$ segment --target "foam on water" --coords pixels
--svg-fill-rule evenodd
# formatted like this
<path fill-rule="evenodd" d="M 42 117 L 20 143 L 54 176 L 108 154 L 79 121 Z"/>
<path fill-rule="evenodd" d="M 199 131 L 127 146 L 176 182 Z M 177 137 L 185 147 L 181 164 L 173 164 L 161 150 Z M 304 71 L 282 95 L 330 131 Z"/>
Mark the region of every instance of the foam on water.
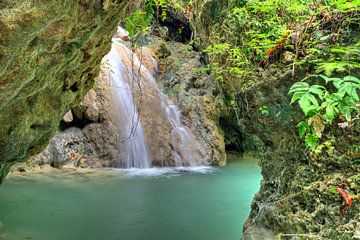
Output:
<path fill-rule="evenodd" d="M 174 176 L 178 176 L 184 174 L 190 173 L 199 174 L 207 174 L 214 173 L 217 169 L 213 167 L 205 166 L 202 166 L 198 167 L 171 167 L 155 168 L 157 167 L 144 169 L 139 168 L 119 169 L 115 169 L 113 170 L 117 171 L 126 176 L 133 177 L 152 177 L 165 176 L 169 177 Z"/>

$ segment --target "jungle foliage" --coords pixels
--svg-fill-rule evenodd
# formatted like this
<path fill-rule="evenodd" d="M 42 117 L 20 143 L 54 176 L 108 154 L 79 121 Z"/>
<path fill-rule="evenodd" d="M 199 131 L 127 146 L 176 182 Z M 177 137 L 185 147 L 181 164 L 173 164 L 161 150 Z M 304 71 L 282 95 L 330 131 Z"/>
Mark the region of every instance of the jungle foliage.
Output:
<path fill-rule="evenodd" d="M 211 64 L 208 68 L 217 78 L 235 93 L 241 84 L 241 79 L 251 77 L 254 69 L 261 61 L 270 58 L 275 52 L 276 46 L 282 41 L 283 37 L 292 39 L 287 41 L 286 46 L 300 53 L 305 44 L 309 53 L 317 54 L 319 50 L 317 46 L 325 41 L 329 41 L 335 37 L 331 34 L 327 35 L 308 35 L 309 31 L 320 34 L 314 30 L 322 27 L 322 21 L 328 21 L 330 25 L 342 13 L 345 17 L 341 21 L 345 23 L 349 23 L 358 20 L 359 16 L 356 12 L 360 5 L 360 0 L 351 1 L 341 0 L 316 1 L 292 0 L 265 0 L 261 1 L 250 0 L 246 1 L 234 1 L 227 11 L 223 11 L 224 15 L 219 22 L 215 23 L 210 31 L 209 42 L 213 43 L 206 50 L 210 57 Z M 340 34 L 340 32 L 334 32 L 334 34 Z"/>
<path fill-rule="evenodd" d="M 204 51 L 209 54 L 210 62 L 206 70 L 215 75 L 227 93 L 228 104 L 232 104 L 237 94 L 247 87 L 243 84 L 256 77 L 256 72 L 280 60 L 285 51 L 291 56 L 289 65 L 293 68 L 293 77 L 297 70 L 306 70 L 306 77 L 292 86 L 289 92 L 292 96 L 291 103 L 298 103 L 304 114 L 304 120 L 298 124 L 299 136 L 304 140 L 306 147 L 314 152 L 319 145 L 320 140 L 328 127 L 333 125 L 335 121 L 344 121 L 351 125 L 351 121 L 356 120 L 359 109 L 359 100 L 360 82 L 358 74 L 360 67 L 360 41 L 359 36 L 352 35 L 351 27 L 359 29 L 360 10 L 360 1 L 335 0 L 321 1 L 308 1 L 298 0 L 292 1 L 272 0 L 251 1 L 235 1 L 224 14 L 219 22 L 213 25 L 209 39 L 212 44 Z M 327 142 L 324 138 L 321 142 Z"/>

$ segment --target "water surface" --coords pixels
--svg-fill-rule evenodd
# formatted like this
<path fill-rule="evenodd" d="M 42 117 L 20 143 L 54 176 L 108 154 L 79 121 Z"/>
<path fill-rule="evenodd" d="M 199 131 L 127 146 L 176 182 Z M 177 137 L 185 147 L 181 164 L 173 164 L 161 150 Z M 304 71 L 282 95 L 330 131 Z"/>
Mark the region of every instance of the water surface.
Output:
<path fill-rule="evenodd" d="M 242 226 L 249 213 L 251 201 L 259 186 L 261 177 L 259 168 L 255 161 L 242 161 L 231 162 L 226 168 L 194 168 L 190 170 L 185 168 L 173 169 L 153 169 L 149 171 L 141 170 L 116 171 L 112 170 L 84 172 L 62 172 L 47 174 L 28 174 L 8 178 L 0 189 L 0 220 L 3 225 L 0 235 L 0 239 L 11 240 L 31 239 L 36 240 L 239 240 L 242 233 Z"/>

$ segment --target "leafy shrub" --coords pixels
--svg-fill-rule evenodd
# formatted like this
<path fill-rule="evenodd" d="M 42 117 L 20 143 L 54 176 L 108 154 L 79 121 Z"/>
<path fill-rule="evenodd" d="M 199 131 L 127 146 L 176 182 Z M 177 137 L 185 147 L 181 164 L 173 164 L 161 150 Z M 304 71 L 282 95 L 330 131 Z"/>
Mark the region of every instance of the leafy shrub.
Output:
<path fill-rule="evenodd" d="M 290 89 L 288 93 L 292 95 L 291 104 L 298 102 L 299 105 L 305 116 L 305 120 L 298 124 L 299 135 L 302 139 L 305 135 L 305 143 L 308 148 L 314 150 L 318 143 L 319 138 L 321 138 L 326 126 L 331 124 L 335 118 L 342 116 L 346 121 L 350 122 L 354 113 L 359 112 L 359 106 L 357 105 L 359 101 L 360 81 L 357 77 L 351 75 L 351 70 L 360 67 L 358 64 L 360 55 L 359 42 L 354 46 L 330 48 L 330 52 L 342 55 L 341 59 L 338 55 L 333 61 L 318 61 L 316 74 L 307 77 L 300 82 L 295 83 Z M 346 71 L 348 75 L 341 77 L 330 77 L 335 74 L 342 74 Z M 310 85 L 307 81 L 311 80 L 319 82 L 319 84 Z"/>

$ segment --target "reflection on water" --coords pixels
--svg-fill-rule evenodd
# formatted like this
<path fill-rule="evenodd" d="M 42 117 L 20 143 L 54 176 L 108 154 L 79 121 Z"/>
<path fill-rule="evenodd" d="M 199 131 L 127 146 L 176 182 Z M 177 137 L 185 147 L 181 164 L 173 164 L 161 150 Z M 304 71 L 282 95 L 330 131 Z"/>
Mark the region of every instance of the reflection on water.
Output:
<path fill-rule="evenodd" d="M 10 177 L 0 189 L 0 218 L 4 226 L 1 234 L 5 240 L 19 240 L 23 239 L 46 240 L 150 240 L 233 240 L 238 240 L 242 232 L 242 225 L 249 214 L 251 201 L 260 184 L 260 171 L 256 163 L 252 161 L 236 161 L 223 168 L 200 167 L 190 168 L 162 168 L 114 170 L 110 169 L 100 170 L 69 170 L 38 174 L 31 173 Z"/>

